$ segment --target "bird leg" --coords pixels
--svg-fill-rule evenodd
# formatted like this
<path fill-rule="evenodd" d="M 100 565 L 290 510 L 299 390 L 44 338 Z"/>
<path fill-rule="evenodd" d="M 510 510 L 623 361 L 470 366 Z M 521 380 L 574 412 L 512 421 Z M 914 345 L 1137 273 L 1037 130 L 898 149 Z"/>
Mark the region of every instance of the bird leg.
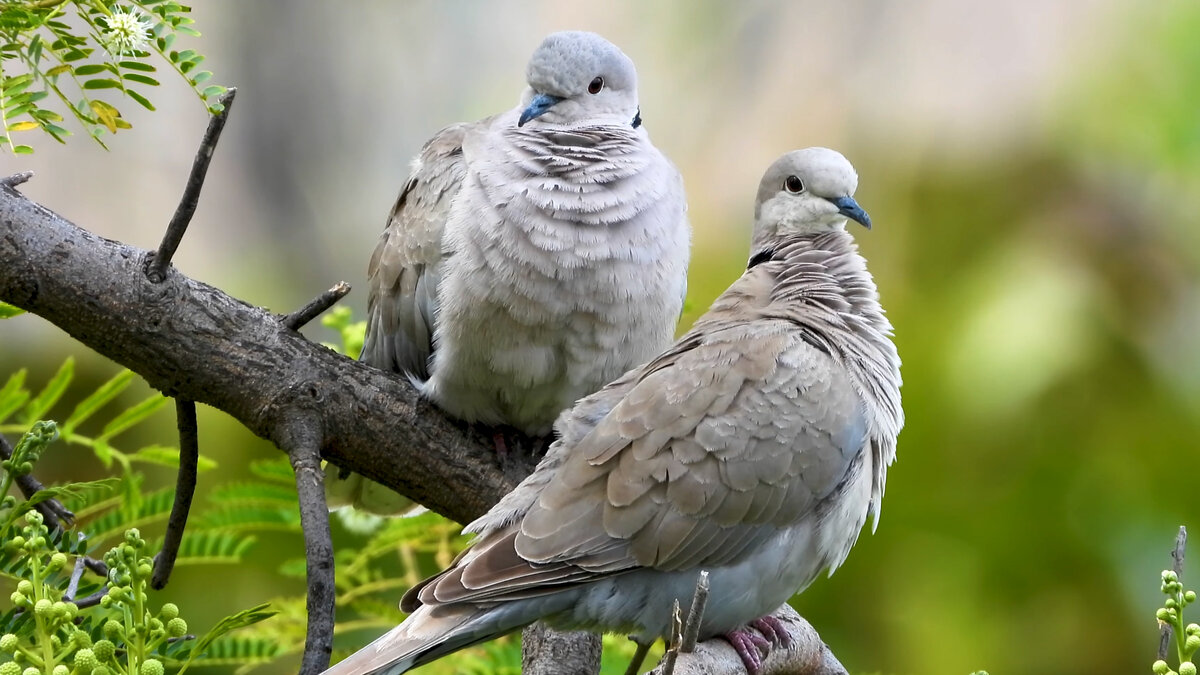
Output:
<path fill-rule="evenodd" d="M 493 433 L 493 442 L 502 467 L 508 459 L 509 453 L 504 432 L 502 429 L 496 429 Z"/>
<path fill-rule="evenodd" d="M 772 644 L 767 639 L 745 628 L 730 631 L 721 635 L 737 652 L 750 675 L 758 675 L 763 665 L 763 660 L 770 650 Z"/>

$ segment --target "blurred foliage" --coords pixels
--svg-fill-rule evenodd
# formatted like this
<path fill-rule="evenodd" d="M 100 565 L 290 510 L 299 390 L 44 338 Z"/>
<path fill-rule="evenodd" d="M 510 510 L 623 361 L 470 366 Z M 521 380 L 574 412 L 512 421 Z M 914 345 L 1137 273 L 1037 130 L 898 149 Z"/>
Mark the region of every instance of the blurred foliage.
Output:
<path fill-rule="evenodd" d="M 0 0 L 0 152 L 32 153 L 32 145 L 16 143 L 11 134 L 40 129 L 62 144 L 72 132 L 58 124 L 64 120 L 62 114 L 43 103 L 53 95 L 62 110 L 74 117 L 94 140 L 104 147 L 103 135 L 132 127 L 112 101 L 101 96 L 103 92 L 118 94 L 149 110 L 155 109 L 143 89 L 159 85 L 151 56 L 156 54 L 195 91 L 200 99 L 214 115 L 224 107 L 214 100 L 227 90 L 219 85 L 206 85 L 213 73 L 197 69 L 205 58 L 194 50 L 173 50 L 178 35 L 199 36 L 188 13 L 191 9 L 172 0 Z"/>

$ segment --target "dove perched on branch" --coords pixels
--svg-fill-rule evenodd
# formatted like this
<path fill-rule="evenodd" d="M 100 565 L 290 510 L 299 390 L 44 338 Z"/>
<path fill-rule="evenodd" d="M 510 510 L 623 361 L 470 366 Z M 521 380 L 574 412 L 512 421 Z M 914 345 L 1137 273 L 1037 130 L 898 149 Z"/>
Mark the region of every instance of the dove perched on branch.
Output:
<path fill-rule="evenodd" d="M 422 149 L 369 263 L 368 325 L 362 361 L 408 375 L 426 396 L 455 418 L 487 425 L 508 425 L 530 435 L 546 435 L 560 412 L 670 345 L 685 295 L 690 236 L 681 175 L 655 147 L 641 123 L 634 63 L 614 45 L 592 32 L 562 32 L 549 35 L 533 53 L 526 72 L 528 85 L 517 108 L 478 122 L 452 125 L 437 133 Z"/>
<path fill-rule="evenodd" d="M 559 437 L 535 471 L 487 514 L 465 528 L 478 536 L 451 567 L 406 593 L 401 608 L 413 613 L 399 626 L 328 671 L 329 675 L 395 674 L 543 618 L 555 626 L 631 633 L 643 643 L 668 634 L 673 599 L 687 605 L 700 570 L 709 572 L 710 592 L 699 636 L 723 636 L 733 644 L 752 673 L 759 665 L 758 638 L 744 629 L 751 624 L 769 636 L 778 634 L 766 616 L 825 570 L 833 571 L 846 557 L 870 511 L 877 522 L 887 468 L 895 458 L 896 439 L 902 425 L 899 360 L 872 278 L 845 225 L 849 219 L 869 227 L 870 219 L 852 198 L 858 177 L 843 156 L 829 149 L 811 148 L 786 154 L 769 168 L 759 186 L 750 267 L 671 348 L 565 411 L 555 424 Z"/>

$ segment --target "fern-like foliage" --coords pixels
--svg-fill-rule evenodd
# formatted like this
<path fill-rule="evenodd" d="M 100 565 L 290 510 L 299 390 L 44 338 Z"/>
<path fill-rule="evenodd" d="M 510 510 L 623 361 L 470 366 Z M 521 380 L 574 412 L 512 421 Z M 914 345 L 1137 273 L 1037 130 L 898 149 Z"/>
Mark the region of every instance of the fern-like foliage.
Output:
<path fill-rule="evenodd" d="M 103 146 L 103 136 L 131 127 L 117 106 L 128 99 L 149 110 L 155 110 L 145 91 L 159 85 L 156 62 L 166 66 L 185 82 L 214 115 L 222 109 L 216 99 L 227 89 L 209 83 L 212 73 L 198 68 L 205 58 L 193 49 L 176 50 L 175 43 L 179 35 L 199 37 L 189 16 L 190 8 L 172 0 L 7 0 L 0 3 L 0 149 L 29 154 L 34 147 L 13 141 L 14 133 L 40 130 L 62 144 L 72 132 L 61 125 L 65 114 L 74 117 L 88 135 Z"/>

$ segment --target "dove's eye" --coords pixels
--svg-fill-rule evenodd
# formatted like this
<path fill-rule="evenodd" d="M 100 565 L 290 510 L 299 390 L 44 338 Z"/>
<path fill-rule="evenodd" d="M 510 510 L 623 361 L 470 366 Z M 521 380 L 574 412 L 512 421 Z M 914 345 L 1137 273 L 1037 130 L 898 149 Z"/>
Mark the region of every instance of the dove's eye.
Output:
<path fill-rule="evenodd" d="M 595 77 L 591 82 L 588 87 L 588 92 L 591 94 L 598 94 L 603 88 L 604 82 L 602 77 Z"/>
<path fill-rule="evenodd" d="M 796 193 L 803 192 L 804 186 L 801 180 L 796 175 L 791 175 L 786 178 L 785 183 L 785 187 L 789 192 Z"/>

